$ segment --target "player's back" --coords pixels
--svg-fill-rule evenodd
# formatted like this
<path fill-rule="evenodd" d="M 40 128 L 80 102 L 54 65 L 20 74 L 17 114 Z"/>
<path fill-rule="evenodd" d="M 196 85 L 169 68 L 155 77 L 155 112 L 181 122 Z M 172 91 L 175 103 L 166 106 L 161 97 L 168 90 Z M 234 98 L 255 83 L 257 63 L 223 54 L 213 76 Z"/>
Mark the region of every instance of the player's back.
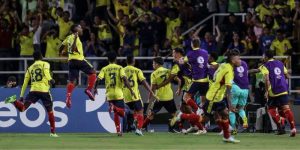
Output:
<path fill-rule="evenodd" d="M 123 83 L 122 78 L 125 76 L 124 69 L 122 66 L 112 63 L 101 69 L 99 76 L 100 79 L 105 79 L 106 95 L 108 100 L 118 100 L 123 99 L 123 90 L 122 92 L 123 87 Z"/>
<path fill-rule="evenodd" d="M 234 77 L 233 68 L 229 63 L 224 63 L 220 65 L 214 75 L 214 79 L 213 82 L 209 88 L 209 89 L 206 96 L 208 100 L 214 101 L 217 102 L 222 100 L 225 94 L 226 89 L 226 85 L 232 86 L 231 85 Z"/>
<path fill-rule="evenodd" d="M 142 71 L 134 66 L 129 65 L 124 68 L 125 74 L 127 78 L 130 85 L 130 86 L 134 92 L 136 96 L 136 98 L 133 97 L 130 91 L 127 87 L 124 87 L 123 91 L 124 93 L 124 98 L 125 102 L 128 102 L 137 100 L 141 100 L 140 92 L 139 91 L 138 87 L 140 82 L 144 80 L 145 80 L 145 78 Z"/>
<path fill-rule="evenodd" d="M 155 84 L 158 85 L 165 81 L 165 80 L 169 78 L 170 70 L 167 69 L 163 67 L 158 67 L 151 75 L 151 84 Z M 168 83 L 168 84 L 156 90 L 156 94 L 159 99 L 159 100 L 164 101 L 172 100 L 173 98 L 173 92 L 171 87 L 171 83 Z"/>
<path fill-rule="evenodd" d="M 49 92 L 50 86 L 49 81 L 52 79 L 50 75 L 50 67 L 49 63 L 44 61 L 38 60 L 39 61 L 35 61 L 28 69 L 26 74 L 29 74 L 31 81 L 31 86 L 30 91 L 45 92 Z"/>
<path fill-rule="evenodd" d="M 241 61 L 241 66 L 237 67 L 234 68 L 234 83 L 238 85 L 241 89 L 248 89 L 249 82 L 248 75 L 248 66 L 246 62 L 245 61 Z"/>
<path fill-rule="evenodd" d="M 208 64 L 208 55 L 207 51 L 200 49 L 196 50 L 193 50 L 188 52 L 187 54 L 188 62 L 191 66 L 192 72 L 192 76 L 193 80 L 199 80 L 207 78 Z"/>
<path fill-rule="evenodd" d="M 287 70 L 282 62 L 278 60 L 270 60 L 264 64 L 264 66 L 268 71 L 269 79 L 271 86 L 272 93 L 270 93 L 271 95 L 276 94 L 284 93 L 287 92 L 288 88 L 288 85 L 286 81 L 285 74 L 287 74 L 288 71 Z M 266 71 L 265 70 L 261 71 L 265 74 Z"/>

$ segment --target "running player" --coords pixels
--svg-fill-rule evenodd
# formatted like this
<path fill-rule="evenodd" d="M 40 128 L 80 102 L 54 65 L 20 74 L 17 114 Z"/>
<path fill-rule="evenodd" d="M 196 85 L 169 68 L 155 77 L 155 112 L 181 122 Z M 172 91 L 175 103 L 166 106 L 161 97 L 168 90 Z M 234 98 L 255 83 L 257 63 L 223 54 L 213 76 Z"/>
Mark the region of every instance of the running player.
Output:
<path fill-rule="evenodd" d="M 197 114 L 201 114 L 201 112 L 198 106 L 193 98 L 196 93 L 199 93 L 201 100 L 201 104 L 203 105 L 205 101 L 205 94 L 206 94 L 209 87 L 208 78 L 208 55 L 207 51 L 199 48 L 200 44 L 199 39 L 193 39 L 192 42 L 192 46 L 193 50 L 188 52 L 186 57 L 185 58 L 185 62 L 187 62 L 191 65 L 192 77 L 192 83 L 189 89 L 184 95 L 184 100 L 188 105 L 192 107 L 193 111 L 197 113 Z"/>
<path fill-rule="evenodd" d="M 249 93 L 249 87 L 248 70 L 248 66 L 246 62 L 245 61 L 241 61 L 241 66 L 237 67 L 234 68 L 234 78 L 231 93 L 232 91 L 232 102 L 231 100 L 232 106 L 238 111 L 236 112 L 230 111 L 229 114 L 230 124 L 233 129 L 233 133 L 235 134 L 237 133 L 236 128 L 236 114 L 237 112 L 242 119 L 243 121 L 243 127 L 244 129 L 248 128 L 248 122 L 244 108 L 246 106 Z"/>
<path fill-rule="evenodd" d="M 274 54 L 274 52 L 269 50 L 267 52 L 266 50 L 264 57 L 265 61 L 264 65 L 260 68 L 261 71 L 264 75 L 265 79 L 266 93 L 265 95 L 268 99 L 268 111 L 277 125 L 278 131 L 278 135 L 284 134 L 286 130 L 284 130 L 281 122 L 282 118 L 286 118 L 288 121 L 290 125 L 291 130 L 290 132 L 290 136 L 292 137 L 296 136 L 296 131 L 294 117 L 293 113 L 290 108 L 288 102 L 288 85 L 286 79 L 287 78 L 289 78 L 289 74 L 287 70 L 282 62 L 273 58 Z M 277 111 L 278 108 L 278 113 Z"/>
<path fill-rule="evenodd" d="M 236 143 L 240 142 L 239 140 L 235 140 L 230 134 L 229 127 L 229 119 L 228 121 L 229 114 L 228 109 L 229 107 L 229 110 L 234 112 L 235 110 L 233 106 L 232 108 L 231 97 L 231 90 L 232 82 L 234 78 L 234 69 L 232 68 L 240 66 L 241 62 L 239 54 L 239 51 L 233 50 L 229 50 L 227 54 L 227 63 L 221 64 L 217 70 L 214 75 L 214 80 L 209 89 L 206 95 L 207 100 L 203 106 L 204 112 L 205 115 L 208 116 L 213 114 L 215 118 L 216 123 L 223 129 L 224 142 L 229 142 Z M 224 99 L 224 95 L 226 95 L 228 107 L 227 109 L 226 102 Z"/>
<path fill-rule="evenodd" d="M 71 26 L 71 30 L 72 34 L 66 37 L 66 39 L 62 42 L 62 46 L 60 47 L 61 55 L 63 55 L 68 52 L 69 73 L 69 81 L 67 85 L 67 87 L 66 104 L 68 108 L 71 108 L 71 99 L 72 91 L 73 91 L 75 87 L 75 83 L 79 76 L 79 71 L 83 71 L 84 73 L 88 74 L 88 85 L 86 89 L 85 88 L 85 92 L 90 99 L 94 101 L 94 96 L 92 90 L 94 86 L 96 79 L 96 73 L 92 65 L 85 60 L 83 51 L 83 47 L 79 37 L 77 37 L 83 34 L 83 32 L 81 26 L 77 24 Z"/>
<path fill-rule="evenodd" d="M 127 79 L 124 70 L 125 69 L 121 66 L 116 64 L 116 59 L 117 55 L 113 52 L 109 52 L 107 55 L 109 63 L 108 65 L 102 68 L 98 76 L 98 79 L 95 86 L 94 92 L 97 94 L 97 87 L 99 80 L 105 79 L 106 97 L 106 98 L 109 103 L 110 107 L 110 111 L 113 111 L 114 115 L 114 120 L 116 128 L 117 134 L 118 136 L 122 136 L 122 133 L 120 127 L 120 121 L 119 117 L 123 117 L 125 116 L 125 112 L 124 107 L 125 109 L 124 102 L 123 90 L 124 84 L 128 88 L 131 95 L 134 99 L 138 99 L 131 87 Z"/>
<path fill-rule="evenodd" d="M 143 128 L 144 128 L 149 124 L 151 120 L 153 120 L 155 114 L 160 111 L 163 106 L 170 114 L 174 116 L 177 110 L 175 103 L 171 86 L 171 84 L 169 83 L 162 87 L 158 89 L 157 90 L 157 85 L 161 84 L 163 82 L 168 79 L 170 75 L 170 71 L 162 66 L 164 64 L 164 60 L 160 57 L 157 57 L 153 59 L 153 65 L 154 71 L 151 75 L 151 85 L 152 91 L 154 91 L 156 95 L 156 100 L 154 103 L 153 108 L 150 108 L 150 111 L 144 121 Z M 149 101 L 152 97 L 150 94 L 149 99 Z"/>
<path fill-rule="evenodd" d="M 134 111 L 134 114 L 133 114 L 135 122 L 137 122 L 137 126 L 135 133 L 138 135 L 143 136 L 141 129 L 143 125 L 144 118 L 143 113 L 143 103 L 138 87 L 140 82 L 141 83 L 142 83 L 147 90 L 148 90 L 151 95 L 155 95 L 154 94 L 151 90 L 151 88 L 147 82 L 145 77 L 144 76 L 143 72 L 139 69 L 135 67 L 134 68 L 135 61 L 133 56 L 127 56 L 127 66 L 124 68 L 126 77 L 127 77 L 129 83 L 136 96 L 135 98 L 133 97 L 131 92 L 130 89 L 129 89 L 125 87 L 123 90 L 124 96 L 124 100 L 130 109 Z"/>
<path fill-rule="evenodd" d="M 34 63 L 28 68 L 26 72 L 24 81 L 20 95 L 20 100 L 12 99 L 8 99 L 4 102 L 9 103 L 13 103 L 16 108 L 21 112 L 24 112 L 32 103 L 36 103 L 38 100 L 42 100 L 44 106 L 48 114 L 48 117 L 50 125 L 50 137 L 58 137 L 58 136 L 55 132 L 55 120 L 53 110 L 53 104 L 52 97 L 50 93 L 50 89 L 52 84 L 53 86 L 55 82 L 52 78 L 50 74 L 50 67 L 49 63 L 42 60 L 42 55 L 40 51 L 37 51 L 33 53 Z M 25 99 L 25 103 L 23 103 L 23 97 L 29 81 L 31 81 L 31 86 L 29 94 L 27 95 Z"/>

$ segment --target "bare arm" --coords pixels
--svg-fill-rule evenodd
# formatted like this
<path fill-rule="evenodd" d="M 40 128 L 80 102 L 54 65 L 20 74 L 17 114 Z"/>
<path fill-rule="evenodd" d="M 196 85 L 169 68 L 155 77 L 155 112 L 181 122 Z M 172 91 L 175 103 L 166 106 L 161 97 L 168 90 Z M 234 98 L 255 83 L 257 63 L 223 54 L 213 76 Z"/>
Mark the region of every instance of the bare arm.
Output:
<path fill-rule="evenodd" d="M 131 93 L 134 97 L 135 99 L 136 97 L 136 96 L 130 85 L 130 84 L 127 78 L 125 76 L 122 78 L 125 85 L 130 91 Z"/>
<path fill-rule="evenodd" d="M 151 96 L 155 95 L 150 86 L 146 80 L 143 80 L 142 83 L 145 88 L 146 88 L 149 93 L 149 95 L 153 95 Z"/>
<path fill-rule="evenodd" d="M 111 13 L 110 8 L 111 7 L 107 6 L 107 12 L 109 16 L 114 22 L 114 23 L 118 23 L 120 21 Z"/>
<path fill-rule="evenodd" d="M 204 25 L 201 26 L 197 29 L 193 35 L 193 37 L 195 37 L 199 38 L 198 33 L 199 35 L 199 32 L 206 26 Z"/>
<path fill-rule="evenodd" d="M 215 42 L 219 42 L 221 37 L 221 33 L 219 28 L 217 24 L 217 26 L 215 28 L 217 32 L 217 35 L 215 40 L 217 41 Z"/>
<path fill-rule="evenodd" d="M 176 75 L 170 74 L 169 78 L 162 82 L 161 84 L 157 85 L 157 89 L 158 89 L 166 85 L 172 81 L 173 80 L 175 80 L 173 79 L 177 76 Z"/>
<path fill-rule="evenodd" d="M 182 82 L 181 79 L 176 76 L 175 79 L 175 81 L 177 81 L 178 85 L 177 92 L 176 90 L 176 95 L 180 95 L 181 91 Z"/>

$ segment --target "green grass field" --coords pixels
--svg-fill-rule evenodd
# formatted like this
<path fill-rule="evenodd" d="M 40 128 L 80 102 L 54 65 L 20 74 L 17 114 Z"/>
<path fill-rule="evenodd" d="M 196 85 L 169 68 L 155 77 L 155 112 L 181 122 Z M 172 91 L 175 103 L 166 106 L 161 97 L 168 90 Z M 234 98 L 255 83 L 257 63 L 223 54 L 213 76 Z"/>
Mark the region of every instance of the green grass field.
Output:
<path fill-rule="evenodd" d="M 287 135 L 277 136 L 273 134 L 257 134 L 242 133 L 236 136 L 236 138 L 242 141 L 239 144 L 223 143 L 220 136 L 215 133 L 210 133 L 206 135 L 186 135 L 170 133 L 146 133 L 144 137 L 139 137 L 131 133 L 124 134 L 124 137 L 118 137 L 114 134 L 94 133 L 61 133 L 59 138 L 50 138 L 48 134 L 36 134 L 14 133 L 0 133 L 0 150 L 13 149 L 83 149 L 123 149 L 156 149 L 154 150 L 163 149 L 179 149 L 183 150 L 198 149 L 205 149 L 209 150 L 216 149 L 224 150 L 228 149 L 232 150 L 235 149 L 242 150 L 246 149 L 253 150 L 296 150 L 300 150 L 300 137 L 291 138 Z"/>

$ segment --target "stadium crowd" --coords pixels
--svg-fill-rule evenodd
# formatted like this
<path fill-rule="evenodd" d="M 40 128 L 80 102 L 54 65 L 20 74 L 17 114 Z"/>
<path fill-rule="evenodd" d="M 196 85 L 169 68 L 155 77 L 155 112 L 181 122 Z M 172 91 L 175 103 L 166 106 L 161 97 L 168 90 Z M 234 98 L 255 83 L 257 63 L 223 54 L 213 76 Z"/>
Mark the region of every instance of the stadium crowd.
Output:
<path fill-rule="evenodd" d="M 294 58 L 299 54 L 300 32 L 299 33 L 300 18 L 299 14 L 300 8 L 298 0 L 190 0 L 184 1 L 176 0 L 75 0 L 0 0 L 0 57 L 30 57 L 34 51 L 41 51 L 46 58 L 61 57 L 59 50 L 61 43 L 70 32 L 70 27 L 74 24 L 80 24 L 83 29 L 83 35 L 79 37 L 83 44 L 85 57 L 94 57 L 105 56 L 108 51 L 116 51 L 119 56 L 171 56 L 173 48 L 183 48 L 186 52 L 191 50 L 191 39 L 197 37 L 201 40 L 200 47 L 221 57 L 228 49 L 238 48 L 242 55 L 258 56 L 263 54 L 266 49 L 273 49 L 278 56 L 288 55 Z M 182 33 L 209 15 L 215 13 L 227 13 L 231 14 L 227 17 L 218 17 L 215 30 L 209 21 L 203 25 L 183 36 Z M 14 62 L 10 63 L 1 63 L 0 67 L 2 71 L 24 70 L 23 62 L 18 63 Z M 66 70 L 67 66 L 65 61 L 51 61 L 52 70 Z M 145 70 L 151 70 L 151 62 L 142 61 L 146 63 L 137 63 L 138 67 Z M 98 70 L 106 63 L 91 60 L 92 65 Z M 297 59 L 292 59 L 292 67 L 293 73 L 297 73 L 297 69 L 293 69 L 300 66 Z M 236 13 L 246 13 L 245 20 L 234 14 Z M 256 68 L 258 63 L 249 62 L 250 68 Z M 216 31 L 216 35 L 212 35 L 212 30 Z M 18 77 L 20 84 L 23 78 Z M 166 61 L 165 66 L 171 63 Z M 2 85 L 7 77 L 4 77 Z"/>

